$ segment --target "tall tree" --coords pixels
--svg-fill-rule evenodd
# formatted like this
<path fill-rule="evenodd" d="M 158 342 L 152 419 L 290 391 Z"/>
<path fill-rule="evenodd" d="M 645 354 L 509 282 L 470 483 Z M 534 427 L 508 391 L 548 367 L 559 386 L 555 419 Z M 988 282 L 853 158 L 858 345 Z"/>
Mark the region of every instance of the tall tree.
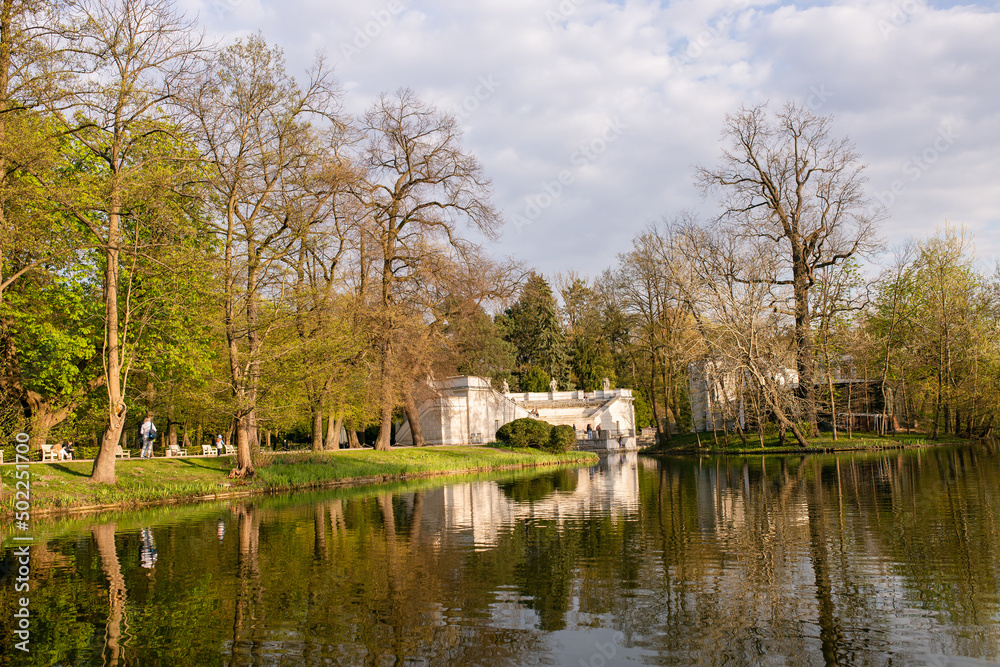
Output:
<path fill-rule="evenodd" d="M 134 352 L 131 343 L 138 323 L 129 300 L 130 283 L 121 284 L 122 277 L 135 277 L 121 261 L 137 259 L 144 242 L 144 230 L 150 226 L 172 224 L 173 205 L 160 205 L 193 179 L 182 166 L 193 164 L 192 156 L 176 146 L 183 141 L 176 125 L 166 111 L 173 99 L 172 86 L 199 53 L 200 46 L 191 25 L 165 0 L 119 0 L 115 2 L 92 1 L 79 5 L 84 18 L 77 48 L 94 73 L 74 79 L 68 100 L 74 115 L 62 116 L 66 134 L 71 135 L 89 169 L 81 173 L 73 198 L 61 201 L 103 251 L 104 346 L 103 351 L 108 420 L 90 480 L 97 482 L 115 483 L 115 453 L 126 418 L 125 392 Z"/>
<path fill-rule="evenodd" d="M 372 301 L 376 330 L 377 375 L 380 386 L 379 433 L 375 449 L 385 450 L 390 447 L 392 412 L 398 400 L 400 376 L 396 355 L 396 334 L 413 314 L 408 302 L 423 261 L 433 254 L 434 244 L 444 244 L 465 255 L 476 247 L 460 235 L 460 223 L 464 222 L 492 238 L 503 221 L 491 201 L 490 183 L 476 158 L 462 150 L 457 119 L 423 102 L 409 89 L 401 89 L 393 95 L 383 94 L 365 113 L 361 123 L 366 138 L 364 161 L 367 168 L 367 185 L 357 193 L 367 207 L 372 231 L 371 252 L 378 278 Z"/>
<path fill-rule="evenodd" d="M 539 273 L 531 272 L 521 289 L 518 300 L 499 317 L 497 321 L 506 338 L 516 348 L 515 359 L 519 374 L 523 378 L 530 368 L 535 367 L 541 370 L 560 385 L 566 388 L 569 378 L 569 367 L 568 350 L 556 300 L 548 283 Z"/>
<path fill-rule="evenodd" d="M 570 365 L 575 384 L 584 391 L 593 391 L 603 386 L 603 378 L 608 378 L 613 384 L 616 380 L 615 365 L 609 340 L 604 331 L 604 316 L 600 295 L 588 282 L 576 276 L 570 276 L 565 286 L 560 289 L 566 326 L 566 335 L 570 359 Z"/>
<path fill-rule="evenodd" d="M 832 117 L 817 115 L 790 102 L 776 114 L 770 114 L 765 103 L 727 115 L 723 135 L 726 144 L 720 165 L 712 169 L 698 168 L 697 180 L 705 192 L 721 192 L 723 212 L 719 220 L 727 232 L 751 245 L 767 246 L 767 254 L 775 254 L 780 259 L 775 275 L 755 279 L 792 289 L 795 341 L 800 390 L 812 431 L 816 431 L 817 418 L 815 396 L 814 358 L 809 293 L 817 278 L 817 271 L 874 248 L 877 243 L 874 225 L 885 213 L 864 194 L 863 164 L 850 141 L 831 137 Z"/>
<path fill-rule="evenodd" d="M 209 181 L 214 191 L 212 220 L 223 247 L 224 316 L 237 448 L 236 466 L 230 474 L 235 477 L 252 477 L 255 473 L 251 447 L 258 444 L 258 403 L 261 392 L 261 369 L 266 351 L 266 340 L 281 313 L 263 302 L 265 294 L 280 292 L 286 260 L 309 226 L 326 219 L 326 204 L 337 183 L 317 175 L 329 167 L 330 147 L 335 143 L 337 126 L 336 90 L 320 62 L 303 89 L 286 73 L 280 50 L 268 47 L 260 35 L 238 41 L 222 51 L 188 83 L 185 98 L 191 110 L 211 172 Z M 289 192 L 298 192 L 294 202 L 289 200 Z M 319 220 L 310 214 L 322 212 Z"/>

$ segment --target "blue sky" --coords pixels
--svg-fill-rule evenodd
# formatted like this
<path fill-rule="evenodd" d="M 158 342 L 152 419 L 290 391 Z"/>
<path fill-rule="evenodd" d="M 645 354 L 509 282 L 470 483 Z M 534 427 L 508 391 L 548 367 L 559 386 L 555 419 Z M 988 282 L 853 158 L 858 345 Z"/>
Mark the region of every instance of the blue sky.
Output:
<path fill-rule="evenodd" d="M 720 153 L 719 135 L 727 112 L 766 100 L 777 107 L 789 99 L 835 117 L 835 134 L 852 138 L 868 166 L 870 193 L 886 203 L 890 217 L 881 228 L 887 243 L 930 234 L 947 221 L 973 232 L 981 260 L 989 270 L 1000 255 L 1000 11 L 996 4 L 908 0 L 779 3 L 754 0 L 706 0 L 685 2 L 569 0 L 351 0 L 182 0 L 180 6 L 198 19 L 210 36 L 226 39 L 260 30 L 269 42 L 284 48 L 290 71 L 299 75 L 322 49 L 346 92 L 345 108 L 358 114 L 381 92 L 409 86 L 424 99 L 461 117 L 467 147 L 479 157 L 493 181 L 497 202 L 509 221 L 493 254 L 514 256 L 547 274 L 571 270 L 593 275 L 610 266 L 646 223 L 690 209 L 709 219 L 717 212 L 714 201 L 701 199 L 692 179 L 694 165 L 715 165 Z"/>

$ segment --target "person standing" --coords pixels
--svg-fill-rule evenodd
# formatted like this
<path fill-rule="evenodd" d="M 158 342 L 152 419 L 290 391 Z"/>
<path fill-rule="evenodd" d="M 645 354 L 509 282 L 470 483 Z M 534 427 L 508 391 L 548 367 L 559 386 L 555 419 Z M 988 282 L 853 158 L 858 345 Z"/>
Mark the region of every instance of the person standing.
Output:
<path fill-rule="evenodd" d="M 140 458 L 152 458 L 153 443 L 157 434 L 156 428 L 152 421 L 152 416 L 147 414 L 140 428 L 140 432 L 142 439 L 142 445 L 140 454 Z"/>

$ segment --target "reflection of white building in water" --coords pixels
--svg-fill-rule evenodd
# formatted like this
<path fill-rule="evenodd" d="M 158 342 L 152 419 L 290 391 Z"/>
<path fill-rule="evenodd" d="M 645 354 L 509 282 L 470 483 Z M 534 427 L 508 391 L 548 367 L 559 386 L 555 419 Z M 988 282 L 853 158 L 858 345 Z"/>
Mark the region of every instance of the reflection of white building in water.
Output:
<path fill-rule="evenodd" d="M 493 389 L 487 379 L 471 376 L 459 376 L 432 383 L 433 396 L 417 406 L 422 434 L 427 444 L 480 444 L 494 440 L 496 431 L 503 425 L 520 418 L 536 418 L 554 425 L 572 425 L 577 430 L 579 446 L 596 449 L 636 449 L 633 397 L 630 389 L 607 389 L 590 392 L 574 391 L 559 392 L 503 393 Z M 406 421 L 396 434 L 396 444 L 412 445 L 411 427 Z"/>
<path fill-rule="evenodd" d="M 526 521 L 553 519 L 560 523 L 565 520 L 598 514 L 615 518 L 637 514 L 639 507 L 638 454 L 633 451 L 602 457 L 600 463 L 592 467 L 566 471 L 566 475 L 576 476 L 576 485 L 572 491 L 556 490 L 539 500 L 521 501 L 510 498 L 497 482 L 477 482 L 453 485 L 425 492 L 423 499 L 425 509 L 422 529 L 436 535 L 436 540 L 448 535 L 458 535 L 481 547 L 495 545 L 499 535 Z"/>

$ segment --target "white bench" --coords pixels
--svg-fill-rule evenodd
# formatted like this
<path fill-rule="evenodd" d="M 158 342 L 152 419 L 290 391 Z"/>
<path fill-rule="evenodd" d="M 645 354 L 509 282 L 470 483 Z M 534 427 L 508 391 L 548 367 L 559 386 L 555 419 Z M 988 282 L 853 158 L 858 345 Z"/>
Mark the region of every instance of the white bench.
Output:
<path fill-rule="evenodd" d="M 123 450 L 120 444 L 116 446 L 115 458 L 130 458 L 130 452 L 127 450 Z"/>
<path fill-rule="evenodd" d="M 227 456 L 230 455 L 235 456 L 237 453 L 236 447 L 233 446 L 228 444 L 224 444 L 225 449 L 225 453 Z"/>
<path fill-rule="evenodd" d="M 42 462 L 49 460 L 54 461 L 58 460 L 57 454 L 53 450 L 54 445 L 48 444 L 41 444 L 42 459 L 41 457 Z"/>
<path fill-rule="evenodd" d="M 177 446 L 171 446 L 166 449 L 165 454 L 166 457 L 188 457 L 188 450 L 185 448 L 181 448 Z"/>
<path fill-rule="evenodd" d="M 218 449 L 210 445 L 202 445 L 203 455 L 209 455 L 218 456 Z"/>

